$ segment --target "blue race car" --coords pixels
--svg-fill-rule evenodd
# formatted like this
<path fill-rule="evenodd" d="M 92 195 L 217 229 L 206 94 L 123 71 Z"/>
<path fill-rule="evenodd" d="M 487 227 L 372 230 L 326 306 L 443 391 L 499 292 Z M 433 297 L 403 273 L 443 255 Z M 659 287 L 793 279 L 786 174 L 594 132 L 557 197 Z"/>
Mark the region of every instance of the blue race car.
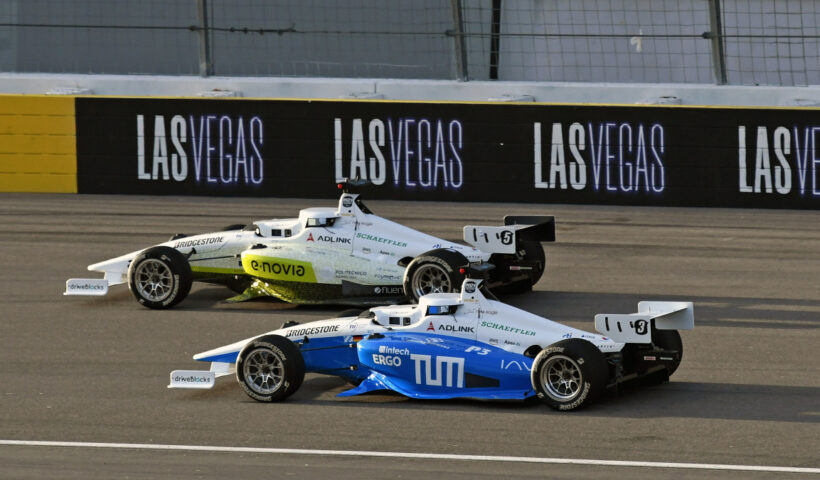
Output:
<path fill-rule="evenodd" d="M 298 324 L 290 321 L 277 330 L 194 355 L 193 359 L 211 363 L 210 371 L 182 370 L 172 371 L 169 388 L 213 388 L 217 377 L 233 374 L 247 395 L 264 403 L 284 400 L 301 387 L 306 371 L 342 377 L 357 386 L 338 395 L 350 396 L 378 390 L 389 390 L 417 399 L 479 398 L 484 399 L 524 399 L 537 396 L 554 409 L 573 410 L 595 399 L 608 387 L 641 376 L 656 375 L 665 380 L 677 369 L 682 357 L 682 342 L 677 330 L 695 327 L 692 302 L 639 302 L 637 314 L 596 314 L 595 326 L 602 335 L 571 328 L 502 303 L 492 298 L 475 274 L 468 273 L 460 293 L 434 293 L 420 297 L 418 304 L 370 308 L 358 315 Z"/>

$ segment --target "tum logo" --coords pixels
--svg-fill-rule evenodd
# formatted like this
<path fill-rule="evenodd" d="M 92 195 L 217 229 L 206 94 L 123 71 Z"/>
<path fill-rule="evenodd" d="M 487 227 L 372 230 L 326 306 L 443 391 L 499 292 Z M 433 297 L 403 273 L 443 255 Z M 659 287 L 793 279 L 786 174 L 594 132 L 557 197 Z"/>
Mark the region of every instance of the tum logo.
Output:
<path fill-rule="evenodd" d="M 453 387 L 455 378 L 455 386 L 462 389 L 464 385 L 464 358 L 444 356 L 433 357 L 429 355 L 411 354 L 410 357 L 413 361 L 415 366 L 415 383 L 420 385 Z M 422 368 L 424 368 L 424 376 L 422 376 Z"/>

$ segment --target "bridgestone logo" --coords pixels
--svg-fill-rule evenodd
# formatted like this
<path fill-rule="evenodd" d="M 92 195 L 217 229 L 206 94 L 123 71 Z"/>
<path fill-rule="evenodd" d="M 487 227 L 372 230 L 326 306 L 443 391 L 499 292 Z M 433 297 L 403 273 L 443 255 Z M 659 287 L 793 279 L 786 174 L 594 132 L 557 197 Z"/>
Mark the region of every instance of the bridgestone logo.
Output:
<path fill-rule="evenodd" d="M 339 325 L 331 325 L 327 326 L 316 327 L 306 328 L 300 328 L 288 331 L 287 337 L 306 336 L 314 335 L 319 334 L 337 332 L 339 329 Z"/>
<path fill-rule="evenodd" d="M 179 241 L 172 247 L 176 249 L 180 248 L 193 247 L 207 245 L 217 243 L 221 243 L 224 241 L 224 237 L 220 236 L 221 237 L 210 237 L 201 239 L 193 240 L 189 240 Z"/>

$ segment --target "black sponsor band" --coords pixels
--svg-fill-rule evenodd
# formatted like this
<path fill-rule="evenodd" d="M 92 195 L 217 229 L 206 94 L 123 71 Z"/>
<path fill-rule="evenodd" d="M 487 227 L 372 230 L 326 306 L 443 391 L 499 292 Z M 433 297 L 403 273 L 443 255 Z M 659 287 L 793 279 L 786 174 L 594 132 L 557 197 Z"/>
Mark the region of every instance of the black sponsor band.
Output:
<path fill-rule="evenodd" d="M 551 203 L 820 209 L 820 122 L 816 108 L 753 108 L 666 106 L 526 105 L 446 103 L 414 103 L 277 100 L 223 100 L 80 97 L 76 100 L 78 191 L 82 193 L 312 197 L 334 197 L 333 183 L 347 177 L 371 181 L 370 197 L 385 199 Z M 375 249 L 407 246 L 403 240 L 368 235 L 356 237 Z M 199 240 L 182 240 L 179 246 L 194 247 Z M 339 243 L 336 237 L 323 237 L 317 241 Z"/>

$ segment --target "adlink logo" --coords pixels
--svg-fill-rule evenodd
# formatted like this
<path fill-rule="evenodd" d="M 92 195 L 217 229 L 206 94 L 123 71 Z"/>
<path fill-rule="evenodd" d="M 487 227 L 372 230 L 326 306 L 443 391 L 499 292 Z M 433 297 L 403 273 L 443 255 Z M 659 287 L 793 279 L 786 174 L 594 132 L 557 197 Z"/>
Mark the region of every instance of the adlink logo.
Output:
<path fill-rule="evenodd" d="M 439 325 L 439 331 L 453 332 L 462 333 L 474 333 L 474 327 L 462 326 L 458 326 L 446 324 Z"/>
<path fill-rule="evenodd" d="M 282 280 L 309 283 L 317 283 L 311 263 L 294 260 L 271 257 L 264 257 L 247 254 L 242 257 L 243 270 L 252 275 L 263 279 Z"/>

